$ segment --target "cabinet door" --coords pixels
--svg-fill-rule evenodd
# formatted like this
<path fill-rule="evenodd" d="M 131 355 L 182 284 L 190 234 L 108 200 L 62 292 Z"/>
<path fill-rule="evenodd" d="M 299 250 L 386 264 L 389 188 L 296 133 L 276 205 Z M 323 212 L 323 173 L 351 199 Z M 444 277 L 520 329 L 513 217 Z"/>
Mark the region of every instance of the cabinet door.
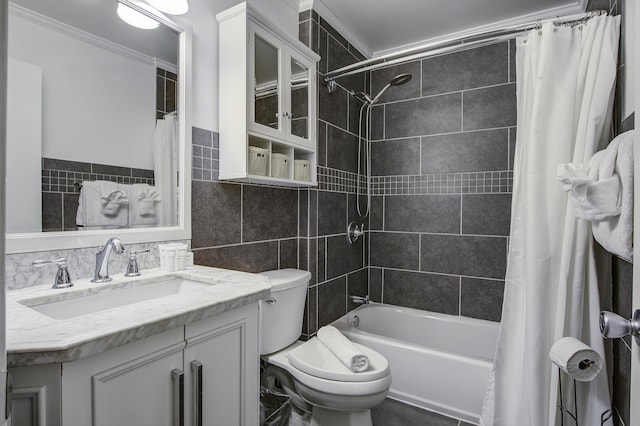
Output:
<path fill-rule="evenodd" d="M 14 381 L 13 389 L 12 408 L 9 425 L 18 426 L 61 426 L 60 402 L 61 364 L 48 364 L 14 368 L 9 369 Z"/>
<path fill-rule="evenodd" d="M 258 422 L 258 370 L 259 366 L 257 324 L 257 305 L 240 308 L 202 322 L 187 326 L 187 332 L 192 331 L 199 334 L 187 338 L 188 342 L 184 353 L 185 365 L 185 391 L 191 401 L 186 407 L 185 420 L 187 425 L 202 426 L 255 426 Z M 192 367 L 192 363 L 201 363 L 201 378 L 198 385 L 198 371 Z M 201 424 L 195 420 L 200 417 Z"/>
<path fill-rule="evenodd" d="M 315 139 L 316 119 L 316 98 L 315 81 L 316 75 L 314 63 L 297 55 L 293 51 L 289 50 L 289 55 L 287 55 L 287 77 L 284 82 L 287 84 L 286 91 L 286 100 L 287 106 L 286 110 L 291 112 L 286 114 L 288 137 L 291 141 L 306 147 L 315 147 L 314 143 Z"/>
<path fill-rule="evenodd" d="M 249 129 L 259 132 L 265 135 L 277 138 L 283 138 L 285 134 L 284 127 L 288 124 L 286 120 L 288 115 L 285 111 L 285 100 L 283 96 L 284 91 L 282 86 L 284 74 L 282 66 L 284 55 L 284 46 L 279 40 L 256 25 L 250 25 L 249 72 L 248 90 L 249 118 Z"/>
<path fill-rule="evenodd" d="M 182 370 L 184 363 L 183 356 L 184 342 L 171 344 L 175 339 L 159 339 L 155 336 L 150 338 L 90 357 L 63 365 L 62 394 L 62 416 L 64 425 L 81 425 L 104 426 L 126 425 L 147 426 L 173 426 L 174 406 L 175 398 L 179 398 L 180 393 L 173 390 L 172 370 Z M 183 337 L 183 327 L 169 332 L 179 338 Z"/>

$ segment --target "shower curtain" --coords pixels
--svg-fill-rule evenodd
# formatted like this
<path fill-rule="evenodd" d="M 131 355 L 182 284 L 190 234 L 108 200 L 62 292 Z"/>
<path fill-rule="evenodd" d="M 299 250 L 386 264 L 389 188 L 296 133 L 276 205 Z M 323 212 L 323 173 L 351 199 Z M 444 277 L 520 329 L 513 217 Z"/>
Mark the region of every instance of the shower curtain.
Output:
<path fill-rule="evenodd" d="M 597 288 L 607 280 L 598 278 L 590 223 L 576 218 L 556 176 L 557 165 L 565 163 L 587 163 L 593 154 L 608 142 L 616 72 L 620 17 L 598 16 L 579 26 L 558 26 L 548 23 L 516 40 L 517 104 L 517 138 L 515 154 L 511 230 L 502 319 L 495 359 L 480 421 L 481 426 L 538 426 L 559 424 L 558 371 L 549 358 L 549 350 L 555 341 L 565 336 L 572 336 L 593 347 L 604 357 L 604 346 L 598 327 L 600 300 L 606 290 Z M 610 405 L 608 377 L 604 368 L 593 382 L 578 382 L 577 414 L 580 425 L 600 425 L 600 416 Z M 563 382 L 564 404 L 573 412 L 572 392 L 564 392 L 573 386 L 565 375 Z M 565 415 L 566 424 L 574 425 L 573 421 Z"/>
<path fill-rule="evenodd" d="M 177 133 L 177 119 L 175 113 L 165 115 L 164 119 L 157 120 L 154 135 L 153 146 L 154 178 L 156 190 L 160 198 L 156 211 L 158 219 L 157 225 L 162 226 L 173 226 L 177 225 L 177 207 L 178 199 L 177 164 L 178 160 L 177 149 L 177 144 L 178 140 Z"/>

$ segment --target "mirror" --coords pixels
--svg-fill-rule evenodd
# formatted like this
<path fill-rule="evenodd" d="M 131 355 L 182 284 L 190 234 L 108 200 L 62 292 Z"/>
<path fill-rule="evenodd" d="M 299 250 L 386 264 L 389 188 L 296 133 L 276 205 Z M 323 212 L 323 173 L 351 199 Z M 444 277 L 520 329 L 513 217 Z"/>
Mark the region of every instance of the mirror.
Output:
<path fill-rule="evenodd" d="M 190 91 L 187 81 L 190 70 L 190 33 L 161 15 L 154 16 L 128 0 L 120 1 L 154 19 L 160 24 L 156 29 L 144 30 L 125 24 L 116 14 L 118 0 L 11 0 L 9 4 L 8 35 L 7 176 L 6 188 L 7 224 L 7 253 L 92 246 L 106 236 L 121 235 L 124 241 L 137 242 L 190 238 L 190 172 L 190 126 L 186 99 Z"/>
<path fill-rule="evenodd" d="M 290 85 L 292 109 L 292 120 L 291 133 L 296 136 L 306 139 L 308 139 L 308 128 L 309 104 L 308 100 L 309 74 L 309 70 L 302 64 L 293 58 L 291 58 L 291 80 Z"/>
<path fill-rule="evenodd" d="M 257 34 L 255 36 L 255 67 L 254 74 L 255 80 L 254 84 L 255 102 L 255 122 L 275 129 L 279 129 L 279 104 L 280 106 L 278 77 L 279 65 L 279 53 L 278 49 Z"/>

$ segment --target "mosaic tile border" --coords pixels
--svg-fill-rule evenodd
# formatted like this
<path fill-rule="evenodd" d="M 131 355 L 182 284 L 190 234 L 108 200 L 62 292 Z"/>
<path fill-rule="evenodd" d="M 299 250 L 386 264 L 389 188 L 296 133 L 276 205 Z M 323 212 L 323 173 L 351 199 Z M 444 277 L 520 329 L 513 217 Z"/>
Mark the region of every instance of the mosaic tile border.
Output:
<path fill-rule="evenodd" d="M 467 172 L 439 174 L 380 176 L 373 176 L 371 182 L 371 195 L 419 195 L 442 194 L 512 193 L 513 183 L 513 171 L 506 170 L 503 171 Z M 318 188 L 322 190 L 356 193 L 357 174 L 350 172 L 318 166 Z M 364 183 L 364 177 L 360 181 Z"/>
<path fill-rule="evenodd" d="M 42 192 L 65 193 L 80 193 L 80 186 L 75 185 L 76 183 L 80 184 L 84 181 L 92 181 L 101 180 L 127 184 L 143 183 L 153 186 L 155 180 L 151 178 L 131 177 L 115 175 L 93 174 L 60 170 L 52 170 L 42 169 Z"/>
<path fill-rule="evenodd" d="M 329 168 L 322 166 L 317 166 L 317 173 L 318 189 L 325 190 L 351 193 L 355 194 L 357 189 L 357 175 L 358 174 L 342 170 Z M 360 182 L 365 182 L 363 177 Z"/>
<path fill-rule="evenodd" d="M 501 171 L 473 172 L 438 174 L 413 175 L 405 176 L 373 176 L 371 185 L 372 195 L 396 195 L 456 194 L 497 193 L 511 193 L 513 186 L 513 171 Z"/>
<path fill-rule="evenodd" d="M 91 181 L 102 180 L 126 184 L 132 184 L 141 183 L 150 185 L 154 185 L 154 170 L 137 169 L 126 167 L 52 159 L 43 157 L 42 162 L 41 174 L 42 192 L 57 193 L 80 193 L 80 188 L 79 184 L 85 181 Z"/>
<path fill-rule="evenodd" d="M 193 127 L 192 136 L 192 180 L 203 181 L 218 181 L 219 175 L 219 133 Z"/>

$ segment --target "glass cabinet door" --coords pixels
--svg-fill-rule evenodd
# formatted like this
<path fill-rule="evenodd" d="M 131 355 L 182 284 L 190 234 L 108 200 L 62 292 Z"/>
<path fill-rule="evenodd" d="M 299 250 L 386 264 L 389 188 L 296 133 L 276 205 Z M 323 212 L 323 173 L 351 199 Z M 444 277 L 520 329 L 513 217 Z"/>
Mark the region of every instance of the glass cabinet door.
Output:
<path fill-rule="evenodd" d="M 305 139 L 309 139 L 309 85 L 310 75 L 308 67 L 293 57 L 290 57 L 290 78 L 289 85 L 291 104 L 291 116 L 290 114 L 291 126 L 290 133 L 295 136 Z"/>
<path fill-rule="evenodd" d="M 256 32 L 255 39 L 253 64 L 254 68 L 253 73 L 253 119 L 256 124 L 268 127 L 277 131 L 282 131 L 282 107 L 283 101 L 280 95 L 280 75 L 280 49 L 260 34 Z"/>

